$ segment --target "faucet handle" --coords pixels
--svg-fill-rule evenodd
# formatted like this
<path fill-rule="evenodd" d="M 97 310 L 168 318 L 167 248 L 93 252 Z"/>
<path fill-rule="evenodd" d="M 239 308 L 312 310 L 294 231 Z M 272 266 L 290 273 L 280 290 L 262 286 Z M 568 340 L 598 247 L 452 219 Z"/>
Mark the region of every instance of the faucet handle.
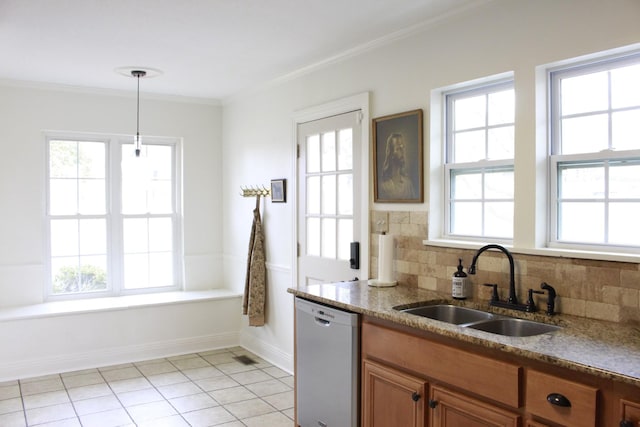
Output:
<path fill-rule="evenodd" d="M 549 315 L 554 315 L 555 313 L 555 304 L 556 292 L 554 288 L 547 283 L 546 282 L 542 282 L 541 287 L 541 289 L 548 291 L 547 312 L 545 312 Z"/>
<path fill-rule="evenodd" d="M 533 299 L 533 294 L 544 294 L 544 292 L 542 291 L 538 291 L 530 288 L 528 291 L 528 299 L 527 299 L 525 311 L 528 312 L 536 312 L 537 308 L 534 300 Z"/>
<path fill-rule="evenodd" d="M 493 288 L 492 293 L 490 300 L 490 302 L 495 302 L 499 301 L 499 296 L 497 290 L 497 284 L 493 284 L 485 283 L 484 286 L 491 287 Z"/>

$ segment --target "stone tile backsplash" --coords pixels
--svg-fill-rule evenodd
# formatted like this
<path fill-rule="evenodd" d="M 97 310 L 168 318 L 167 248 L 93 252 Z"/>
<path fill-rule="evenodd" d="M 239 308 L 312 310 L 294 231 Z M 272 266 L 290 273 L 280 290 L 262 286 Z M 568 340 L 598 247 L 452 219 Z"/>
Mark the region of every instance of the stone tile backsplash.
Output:
<path fill-rule="evenodd" d="M 526 255 L 514 253 L 517 295 L 522 302 L 526 301 L 528 288 L 539 289 L 542 282 L 547 282 L 557 290 L 556 308 L 558 312 L 583 317 L 616 322 L 640 322 L 640 264 L 631 263 Z M 426 246 L 422 243 L 427 235 L 427 212 L 385 211 L 371 211 L 371 248 L 370 269 L 372 278 L 377 275 L 378 230 L 384 229 L 395 236 L 394 269 L 396 280 L 406 285 L 447 293 L 451 292 L 451 278 L 456 269 L 458 258 L 462 258 L 466 272 L 476 251 L 463 249 Z M 485 283 L 498 283 L 500 298 L 506 298 L 508 290 L 508 260 L 502 253 L 489 251 L 482 254 L 478 262 L 477 275 L 469 276 L 474 301 L 489 300 L 491 289 L 481 285 Z M 537 295 L 538 307 L 544 307 L 546 296 Z"/>

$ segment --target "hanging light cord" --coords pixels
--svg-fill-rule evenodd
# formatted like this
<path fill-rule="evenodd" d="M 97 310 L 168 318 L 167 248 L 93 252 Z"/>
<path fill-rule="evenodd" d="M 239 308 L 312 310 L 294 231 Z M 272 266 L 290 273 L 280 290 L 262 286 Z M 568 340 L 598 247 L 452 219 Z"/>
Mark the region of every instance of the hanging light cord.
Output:
<path fill-rule="evenodd" d="M 136 157 L 140 157 L 141 148 L 141 144 L 139 132 L 139 123 L 140 101 L 140 89 L 139 91 L 140 83 L 140 78 L 146 76 L 146 71 L 140 70 L 134 70 L 130 73 L 135 77 L 137 77 L 137 116 L 136 127 L 135 148 L 135 153 Z"/>

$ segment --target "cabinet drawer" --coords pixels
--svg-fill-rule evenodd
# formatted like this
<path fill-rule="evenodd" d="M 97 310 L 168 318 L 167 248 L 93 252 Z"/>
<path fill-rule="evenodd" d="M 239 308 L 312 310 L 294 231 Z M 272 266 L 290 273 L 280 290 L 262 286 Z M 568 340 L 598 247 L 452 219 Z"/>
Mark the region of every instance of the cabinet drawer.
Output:
<path fill-rule="evenodd" d="M 568 426 L 596 426 L 596 410 L 598 389 L 589 386 L 542 373 L 537 371 L 528 370 L 526 381 L 526 405 L 527 411 L 545 419 Z"/>
<path fill-rule="evenodd" d="M 515 408 L 520 407 L 520 378 L 521 370 L 519 366 L 482 356 L 402 332 L 364 322 L 362 328 L 362 356 L 384 361 L 407 370 L 419 372 L 429 378 L 435 379 Z"/>

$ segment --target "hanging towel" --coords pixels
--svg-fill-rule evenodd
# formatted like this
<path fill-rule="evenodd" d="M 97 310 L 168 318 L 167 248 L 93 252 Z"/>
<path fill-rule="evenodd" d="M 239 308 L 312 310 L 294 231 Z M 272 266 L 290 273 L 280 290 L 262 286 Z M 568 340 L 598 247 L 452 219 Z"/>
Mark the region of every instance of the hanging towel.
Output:
<path fill-rule="evenodd" d="M 247 269 L 243 302 L 243 314 L 249 316 L 249 326 L 263 326 L 265 322 L 266 271 L 264 237 L 259 208 L 260 204 L 260 196 L 256 196 L 256 206 L 253 212 L 254 217 L 249 242 L 249 247 L 247 263 Z"/>

